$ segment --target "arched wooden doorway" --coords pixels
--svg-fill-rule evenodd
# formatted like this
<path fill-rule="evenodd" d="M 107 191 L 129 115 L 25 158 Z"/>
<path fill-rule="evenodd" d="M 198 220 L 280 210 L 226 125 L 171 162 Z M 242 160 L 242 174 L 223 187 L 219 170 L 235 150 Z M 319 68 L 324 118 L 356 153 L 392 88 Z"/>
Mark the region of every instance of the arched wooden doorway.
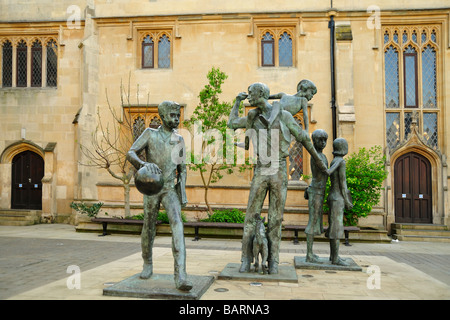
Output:
<path fill-rule="evenodd" d="M 428 159 L 418 153 L 410 152 L 399 157 L 396 161 L 394 167 L 394 182 L 395 204 L 395 221 L 399 223 L 432 223 L 432 192 L 431 169 L 431 165 Z"/>
<path fill-rule="evenodd" d="M 44 175 L 44 161 L 41 156 L 40 156 L 34 152 L 28 150 L 15 155 L 12 161 L 12 171 L 11 182 L 12 180 L 11 208 L 16 209 L 29 209 L 42 210 L 42 183 L 41 181 Z"/>

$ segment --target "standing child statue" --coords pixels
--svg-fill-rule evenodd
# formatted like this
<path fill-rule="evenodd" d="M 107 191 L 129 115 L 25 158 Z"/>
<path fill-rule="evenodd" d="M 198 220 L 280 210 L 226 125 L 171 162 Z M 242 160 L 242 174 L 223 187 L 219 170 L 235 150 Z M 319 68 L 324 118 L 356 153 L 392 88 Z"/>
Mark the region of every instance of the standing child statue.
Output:
<path fill-rule="evenodd" d="M 174 259 L 174 278 L 177 290 L 190 291 L 193 285 L 187 280 L 186 265 L 186 254 L 183 225 L 181 217 L 181 206 L 187 203 L 185 190 L 186 176 L 186 166 L 184 160 L 184 148 L 179 147 L 184 145 L 184 139 L 174 130 L 179 126 L 180 114 L 180 104 L 170 101 L 165 101 L 158 105 L 158 111 L 163 124 L 157 129 L 147 128 L 136 140 L 128 152 L 127 159 L 136 169 L 146 168 L 152 175 L 162 175 L 163 188 L 156 193 L 144 191 L 144 222 L 141 237 L 142 255 L 144 263 L 140 278 L 147 279 L 151 277 L 153 273 L 152 247 L 156 233 L 156 223 L 157 215 L 161 204 L 166 211 L 169 219 L 172 232 L 172 248 Z M 141 160 L 138 156 L 142 150 L 145 150 L 146 161 Z M 139 180 L 135 176 L 136 183 Z"/>
<path fill-rule="evenodd" d="M 331 185 L 327 201 L 330 209 L 329 214 L 329 227 L 325 235 L 330 239 L 330 259 L 332 264 L 346 266 L 349 264 L 339 257 L 339 247 L 340 239 L 344 239 L 344 234 L 343 219 L 344 209 L 350 209 L 353 207 L 351 198 L 346 181 L 346 166 L 343 158 L 348 152 L 348 145 L 346 140 L 342 138 L 338 138 L 333 141 L 333 154 L 335 157 L 331 163 L 331 168 L 329 169 Z"/>
<path fill-rule="evenodd" d="M 319 235 L 323 233 L 323 205 L 327 180 L 328 180 L 328 174 L 321 171 L 318 167 L 314 158 L 311 158 L 311 163 L 312 181 L 305 193 L 305 198 L 308 199 L 309 215 L 309 220 L 305 232 L 307 240 L 307 247 L 306 262 L 315 263 L 319 262 L 319 257 L 313 253 L 313 244 L 315 235 Z M 323 129 L 317 129 L 312 134 L 312 138 L 315 149 L 325 165 L 328 166 L 328 162 L 326 157 L 322 152 L 327 143 L 328 135 Z"/>
<path fill-rule="evenodd" d="M 291 95 L 284 93 L 280 93 L 274 94 L 269 96 L 269 99 L 280 99 L 280 105 L 282 109 L 287 111 L 294 115 L 303 110 L 303 116 L 304 130 L 309 134 L 309 118 L 307 109 L 308 103 L 313 97 L 317 93 L 317 89 L 315 85 L 311 80 L 303 79 L 298 83 L 297 88 L 297 94 Z"/>

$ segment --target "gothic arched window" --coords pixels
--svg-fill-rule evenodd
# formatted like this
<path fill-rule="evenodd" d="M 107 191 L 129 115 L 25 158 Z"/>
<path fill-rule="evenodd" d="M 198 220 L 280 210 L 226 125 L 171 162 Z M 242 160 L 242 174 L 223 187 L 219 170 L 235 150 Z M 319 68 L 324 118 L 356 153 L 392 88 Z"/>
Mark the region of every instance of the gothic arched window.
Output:
<path fill-rule="evenodd" d="M 2 50 L 2 86 L 5 87 L 11 87 L 12 85 L 12 81 L 13 59 L 13 50 L 12 45 L 10 41 L 6 41 L 3 43 Z"/>
<path fill-rule="evenodd" d="M 290 35 L 286 32 L 284 32 L 280 37 L 278 42 L 279 56 L 279 66 L 289 67 L 293 65 L 293 56 L 292 43 L 292 39 Z"/>
<path fill-rule="evenodd" d="M 38 87 L 42 86 L 42 45 L 40 41 L 39 40 L 35 40 L 32 45 L 31 50 L 31 86 L 34 87 Z"/>
<path fill-rule="evenodd" d="M 438 93 L 438 70 L 437 65 L 439 57 L 438 26 L 428 25 L 421 26 L 384 26 L 384 68 L 386 124 L 386 144 L 392 150 L 396 148 L 402 140 L 406 139 L 411 131 L 411 126 L 414 120 L 420 133 L 431 148 L 438 149 L 438 135 L 440 107 Z"/>
<path fill-rule="evenodd" d="M 266 32 L 263 36 L 261 42 L 262 64 L 262 66 L 273 66 L 275 65 L 274 60 L 275 62 L 274 55 L 275 57 L 274 39 L 272 34 L 268 32 Z"/>
<path fill-rule="evenodd" d="M 158 67 L 161 68 L 169 68 L 170 66 L 170 41 L 166 34 L 164 34 L 164 35 L 160 37 L 158 44 Z"/>
<path fill-rule="evenodd" d="M 142 43 L 142 68 L 153 68 L 154 66 L 154 47 L 153 38 L 151 38 L 149 34 L 144 39 Z"/>
<path fill-rule="evenodd" d="M 16 80 L 16 86 L 19 87 L 26 87 L 27 85 L 27 45 L 25 41 L 21 40 L 18 44 L 16 50 L 16 59 L 17 69 Z"/>
<path fill-rule="evenodd" d="M 57 85 L 57 45 L 55 41 L 51 40 L 47 42 L 47 48 L 46 52 L 47 54 L 46 64 L 47 62 L 46 71 L 46 82 L 48 87 L 56 87 Z"/>

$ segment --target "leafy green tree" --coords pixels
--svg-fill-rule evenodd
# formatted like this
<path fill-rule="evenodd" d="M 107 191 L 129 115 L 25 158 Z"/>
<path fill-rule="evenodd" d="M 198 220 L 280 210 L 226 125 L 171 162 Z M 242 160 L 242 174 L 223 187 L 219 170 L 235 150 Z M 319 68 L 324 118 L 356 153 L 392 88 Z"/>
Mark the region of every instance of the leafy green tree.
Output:
<path fill-rule="evenodd" d="M 196 149 L 188 155 L 189 164 L 188 165 L 191 170 L 199 172 L 201 177 L 204 189 L 204 200 L 210 215 L 214 214 L 208 201 L 208 192 L 211 184 L 216 182 L 223 178 L 224 173 L 231 174 L 234 168 L 238 167 L 240 171 L 246 170 L 248 166 L 244 164 L 237 166 L 234 138 L 227 129 L 227 120 L 232 108 L 232 104 L 227 102 L 221 102 L 218 95 L 222 93 L 221 87 L 228 76 L 218 68 L 213 68 L 207 73 L 208 84 L 206 84 L 199 94 L 200 102 L 193 112 L 192 117 L 188 120 L 184 121 L 184 125 L 195 135 L 201 136 L 201 150 L 200 154 L 195 154 Z M 233 161 L 226 161 L 225 157 L 231 153 L 233 156 Z M 225 143 L 228 141 L 233 141 L 233 143 Z M 243 108 L 241 104 L 241 113 Z"/>
<path fill-rule="evenodd" d="M 385 163 L 386 159 L 381 150 L 381 146 L 375 146 L 369 149 L 363 148 L 349 156 L 346 160 L 346 170 L 347 186 L 351 194 L 353 202 L 353 208 L 349 210 L 345 210 L 344 217 L 344 225 L 357 226 L 359 218 L 366 217 L 371 211 L 373 206 L 377 205 L 380 200 L 383 182 L 387 177 L 387 172 L 385 168 Z M 328 213 L 328 205 L 326 202 L 330 182 L 328 181 L 325 198 L 324 211 Z"/>

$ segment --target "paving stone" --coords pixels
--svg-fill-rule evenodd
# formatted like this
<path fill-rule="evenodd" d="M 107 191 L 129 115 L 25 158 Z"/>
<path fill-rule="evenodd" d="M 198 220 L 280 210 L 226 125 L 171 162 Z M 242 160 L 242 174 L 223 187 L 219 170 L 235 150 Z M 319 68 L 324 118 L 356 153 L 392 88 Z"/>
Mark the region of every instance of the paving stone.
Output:
<path fill-rule="evenodd" d="M 99 238 L 95 233 L 77 233 L 72 226 L 55 224 L 20 227 L 0 227 L 0 299 L 26 300 L 39 299 L 83 299 L 87 300 L 104 299 L 137 299 L 133 298 L 104 296 L 105 283 L 118 282 L 141 271 L 142 262 L 139 236 L 113 235 Z M 298 283 L 262 282 L 260 286 L 250 285 L 256 280 L 216 280 L 202 296 L 200 300 L 240 300 L 341 299 L 434 299 L 443 300 L 450 299 L 450 254 L 448 243 L 404 242 L 395 243 L 386 244 L 352 243 L 352 247 L 341 247 L 340 254 L 344 257 L 350 257 L 363 268 L 362 272 L 336 271 L 332 273 L 322 270 L 310 270 L 296 269 Z M 195 242 L 186 240 L 188 274 L 204 276 L 216 275 L 230 263 L 240 263 L 241 241 L 234 239 L 203 239 Z M 173 274 L 173 260 L 170 237 L 156 237 L 154 246 L 155 274 Z M 306 242 L 295 245 L 290 241 L 283 241 L 280 250 L 280 262 L 287 262 L 292 266 L 295 256 L 305 256 Z M 66 282 L 69 276 L 67 268 L 71 263 L 81 267 L 82 284 L 80 290 L 69 290 Z M 381 288 L 370 289 L 367 283 L 370 275 L 365 271 L 372 266 L 380 267 Z M 314 252 L 325 257 L 329 255 L 329 244 L 319 242 L 314 244 Z M 214 291 L 221 288 L 226 290 Z"/>

